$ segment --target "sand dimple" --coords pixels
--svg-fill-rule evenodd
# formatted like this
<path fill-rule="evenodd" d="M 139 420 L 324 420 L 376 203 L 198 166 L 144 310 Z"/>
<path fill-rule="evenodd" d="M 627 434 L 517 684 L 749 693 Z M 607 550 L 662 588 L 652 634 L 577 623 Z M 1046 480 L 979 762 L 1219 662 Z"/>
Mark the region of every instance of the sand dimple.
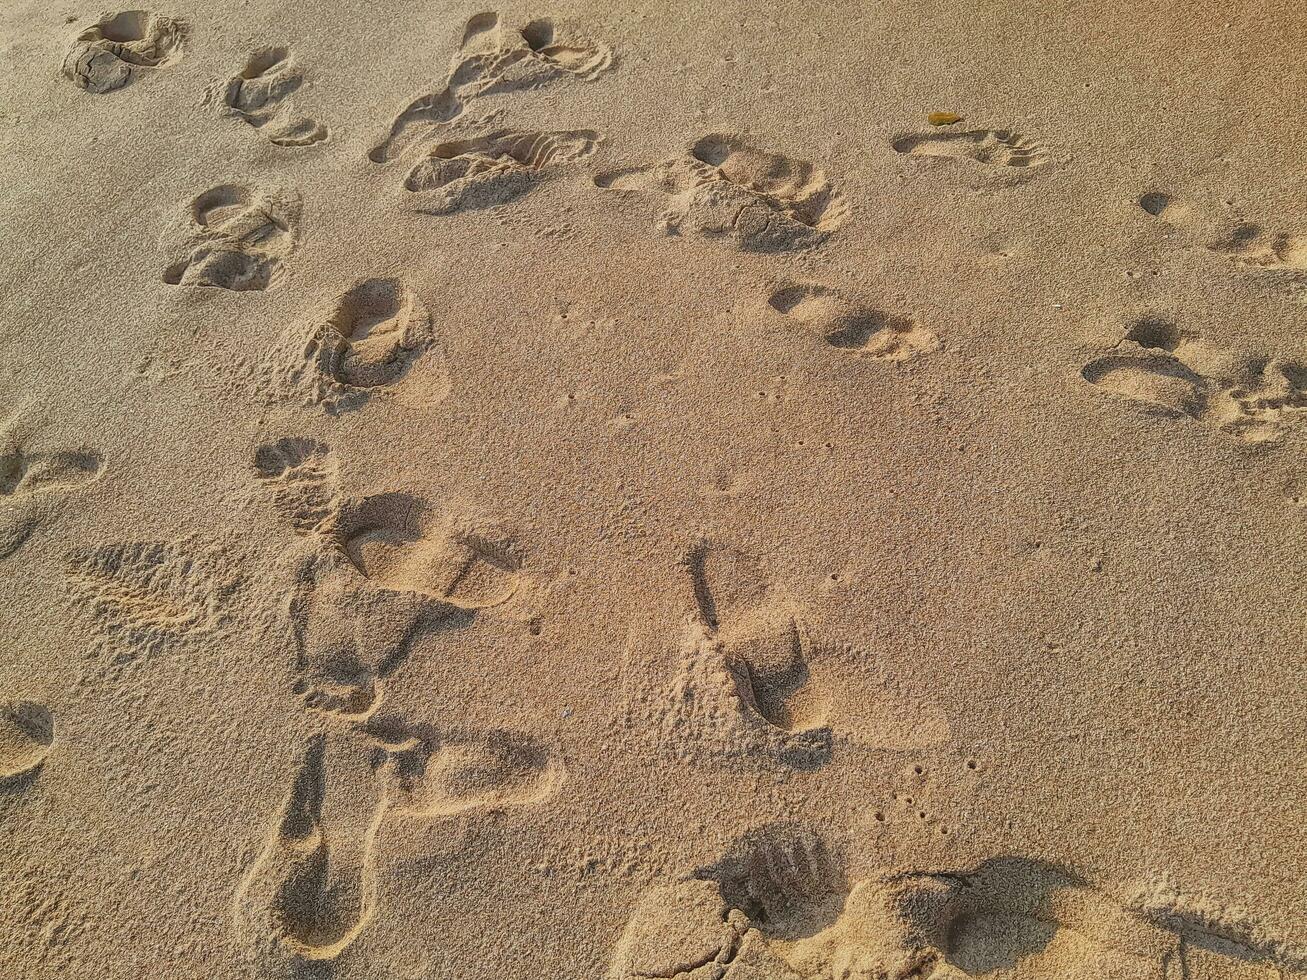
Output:
<path fill-rule="evenodd" d="M 142 71 L 170 66 L 180 60 L 186 33 L 184 24 L 170 18 L 142 10 L 131 10 L 107 16 L 78 34 L 66 55 L 62 69 L 64 76 L 81 88 L 93 93 L 102 94 L 123 87 Z"/>
<path fill-rule="evenodd" d="M 574 163 L 593 154 L 602 138 L 599 133 L 588 130 L 560 131 L 524 131 L 502 130 L 483 137 L 442 143 L 433 146 L 409 173 L 405 181 L 405 189 L 419 195 L 416 207 L 426 213 L 443 214 L 502 205 L 526 193 L 546 179 L 548 170 L 566 164 Z"/>
<path fill-rule="evenodd" d="M 253 52 L 240 72 L 215 88 L 210 94 L 210 99 L 217 107 L 220 113 L 241 119 L 275 145 L 286 147 L 308 146 L 325 141 L 329 135 L 329 129 L 323 124 L 298 112 L 291 96 L 303 85 L 303 73 L 291 51 L 284 47 L 264 47 Z"/>
<path fill-rule="evenodd" d="M 43 765 L 55 742 L 55 726 L 53 713 L 45 706 L 37 702 L 15 699 L 0 702 L 0 782 L 25 776 Z"/>
<path fill-rule="evenodd" d="M 651 196 L 667 205 L 660 224 L 670 235 L 688 231 L 708 237 L 731 240 L 742 249 L 766 252 L 808 247 L 819 243 L 842 225 L 850 210 L 842 193 L 812 163 L 759 149 L 740 136 L 712 133 L 691 144 L 685 155 L 651 166 L 629 168 L 598 175 L 594 183 L 602 189 Z"/>
<path fill-rule="evenodd" d="M 460 117 L 471 100 L 495 94 L 541 87 L 562 79 L 591 81 L 608 69 L 614 60 L 610 48 L 573 33 L 559 34 L 551 19 L 535 19 L 517 31 L 505 26 L 497 13 L 485 12 L 474 15 L 465 24 L 462 42 L 453 57 L 444 87 L 414 100 L 393 120 L 388 135 L 368 153 L 370 161 L 383 164 L 400 156 L 423 136 Z"/>
<path fill-rule="evenodd" d="M 173 258 L 162 274 L 165 283 L 176 286 L 207 286 L 239 291 L 267 289 L 281 277 L 284 262 L 297 246 L 300 199 L 297 193 L 270 191 L 244 185 L 231 184 L 215 186 L 195 197 L 164 234 L 164 246 Z"/>

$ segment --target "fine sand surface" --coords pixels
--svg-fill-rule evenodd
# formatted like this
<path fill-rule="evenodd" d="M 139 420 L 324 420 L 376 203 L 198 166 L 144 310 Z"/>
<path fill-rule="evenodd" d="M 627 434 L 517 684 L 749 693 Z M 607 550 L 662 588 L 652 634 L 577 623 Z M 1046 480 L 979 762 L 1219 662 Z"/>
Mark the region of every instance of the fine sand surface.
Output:
<path fill-rule="evenodd" d="M 1294 2 L 555 3 L 481 8 L 437 0 L 177 2 L 149 11 L 9 0 L 0 24 L 0 977 L 592 980 L 1302 980 L 1307 971 L 1307 143 L 1306 9 Z"/>

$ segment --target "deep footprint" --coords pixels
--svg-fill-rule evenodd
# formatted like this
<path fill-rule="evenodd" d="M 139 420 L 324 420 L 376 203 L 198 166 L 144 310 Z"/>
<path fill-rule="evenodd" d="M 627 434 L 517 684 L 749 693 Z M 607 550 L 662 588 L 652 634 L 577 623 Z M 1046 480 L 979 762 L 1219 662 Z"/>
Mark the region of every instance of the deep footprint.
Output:
<path fill-rule="evenodd" d="M 135 10 L 110 15 L 80 33 L 71 45 L 62 67 L 63 74 L 77 86 L 93 93 L 102 94 L 125 86 L 142 71 L 167 67 L 180 60 L 186 31 L 182 22 L 146 11 Z"/>
<path fill-rule="evenodd" d="M 213 94 L 220 111 L 241 119 L 276 145 L 288 147 L 308 146 L 327 140 L 329 132 L 326 126 L 297 112 L 290 97 L 303 84 L 303 74 L 288 48 L 273 47 L 261 49 L 253 53 L 240 73 L 220 85 Z"/>

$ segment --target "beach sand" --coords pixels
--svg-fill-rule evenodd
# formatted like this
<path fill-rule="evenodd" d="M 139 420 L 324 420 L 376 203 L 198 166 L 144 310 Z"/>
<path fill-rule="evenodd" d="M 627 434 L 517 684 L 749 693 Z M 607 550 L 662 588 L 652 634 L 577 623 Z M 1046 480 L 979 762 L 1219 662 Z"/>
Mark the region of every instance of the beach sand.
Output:
<path fill-rule="evenodd" d="M 1272 3 L 575 4 L 484 9 L 436 2 L 178 3 L 148 11 L 12 0 L 0 27 L 0 736 L 0 977 L 645 980 L 1291 980 L 1307 975 L 1307 599 L 1307 158 L 1301 5 Z"/>

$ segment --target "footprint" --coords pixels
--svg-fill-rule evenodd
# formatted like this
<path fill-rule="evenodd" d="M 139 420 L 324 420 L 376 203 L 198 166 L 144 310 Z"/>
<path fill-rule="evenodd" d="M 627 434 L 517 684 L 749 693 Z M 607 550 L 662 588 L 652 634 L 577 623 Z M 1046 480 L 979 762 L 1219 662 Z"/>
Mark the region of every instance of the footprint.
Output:
<path fill-rule="evenodd" d="M 42 450 L 33 445 L 39 437 L 16 415 L 0 428 L 0 561 L 16 553 L 36 530 L 56 516 L 66 501 L 68 492 L 99 478 L 104 466 L 102 455 L 92 450 Z"/>
<path fill-rule="evenodd" d="M 181 638 L 214 632 L 225 625 L 234 596 L 241 586 L 240 575 L 228 567 L 228 561 L 220 552 L 204 550 L 185 544 L 177 545 L 158 542 L 134 542 L 72 552 L 68 560 L 68 582 L 90 612 L 102 636 L 111 643 L 120 662 L 140 654 L 153 653 Z"/>
<path fill-rule="evenodd" d="M 850 210 L 842 194 L 810 163 L 759 150 L 735 135 L 713 134 L 696 141 L 683 156 L 649 167 L 639 167 L 607 173 L 595 178 L 596 185 L 607 190 L 653 196 L 667 201 L 661 224 L 668 234 L 679 234 L 684 230 L 715 239 L 728 239 L 744 250 L 771 251 L 801 248 L 819 243 L 840 226 Z"/>
<path fill-rule="evenodd" d="M 349 503 L 340 517 L 337 536 L 340 547 L 357 571 L 381 588 L 425 595 L 465 610 L 473 611 L 500 605 L 510 600 L 518 588 L 520 565 L 509 539 L 469 518 L 450 512 L 439 512 L 418 498 L 398 493 L 383 493 Z"/>
<path fill-rule="evenodd" d="M 62 67 L 63 74 L 77 86 L 93 93 L 102 94 L 125 86 L 140 70 L 168 67 L 180 61 L 186 33 L 184 23 L 146 11 L 134 10 L 108 16 L 80 33 L 70 47 Z"/>
<path fill-rule="evenodd" d="M 788 317 L 810 332 L 820 335 L 830 346 L 873 360 L 901 362 L 939 349 L 940 343 L 936 335 L 905 316 L 890 315 L 858 305 L 836 291 L 820 285 L 801 284 L 786 286 L 774 292 L 767 300 L 771 308 Z"/>
<path fill-rule="evenodd" d="M 330 831 L 323 818 L 327 794 L 326 742 L 323 736 L 314 736 L 282 810 L 257 857 L 240 882 L 233 902 L 233 932 L 248 958 L 265 970 L 297 972 L 307 964 L 334 962 L 357 939 L 375 915 L 378 901 L 374 849 L 388 807 L 383 796 L 364 826 L 347 827 L 353 834 Z"/>
<path fill-rule="evenodd" d="M 306 438 L 288 437 L 260 446 L 256 451 L 254 461 L 255 472 L 277 509 L 291 524 L 298 534 L 307 535 L 331 533 L 339 510 L 337 460 L 325 444 Z"/>
<path fill-rule="evenodd" d="M 45 705 L 30 701 L 11 699 L 0 703 L 0 786 L 11 780 L 15 780 L 33 773 L 43 765 L 55 741 L 55 728 L 53 714 Z"/>
<path fill-rule="evenodd" d="M 505 204 L 530 190 L 543 179 L 543 171 L 561 164 L 573 163 L 592 155 L 602 138 L 597 132 L 586 130 L 541 132 L 503 130 L 485 137 L 438 144 L 411 170 L 405 182 L 406 190 L 422 194 L 419 210 L 434 214 L 444 214 Z"/>
<path fill-rule="evenodd" d="M 1295 362 L 1253 359 L 1235 361 L 1201 341 L 1195 332 L 1181 330 L 1171 322 L 1156 318 L 1144 318 L 1133 324 L 1111 352 L 1088 363 L 1080 373 L 1085 380 L 1112 395 L 1134 402 L 1163 417 L 1188 417 L 1229 433 L 1248 443 L 1265 443 L 1280 440 L 1290 428 L 1307 421 L 1307 369 Z"/>
<path fill-rule="evenodd" d="M 387 765 L 389 780 L 387 792 L 396 811 L 424 818 L 449 817 L 477 809 L 497 809 L 533 805 L 555 796 L 567 776 L 565 766 L 557 754 L 533 738 L 503 730 L 486 733 L 427 734 L 421 738 L 411 738 L 395 749 Z M 395 745 L 394 733 L 387 736 L 388 744 Z"/>
<path fill-rule="evenodd" d="M 1240 222 L 1231 233 L 1213 246 L 1214 250 L 1220 252 L 1239 265 L 1251 269 L 1299 274 L 1307 271 L 1307 235 L 1295 235 L 1270 231 L 1254 223 Z"/>
<path fill-rule="evenodd" d="M 892 141 L 893 148 L 901 154 L 964 160 L 995 167 L 1024 168 L 1038 167 L 1048 162 L 1049 154 L 1042 145 L 1018 133 L 1008 130 L 972 130 L 960 132 L 926 132 L 903 135 Z"/>
<path fill-rule="evenodd" d="M 951 980 L 967 977 L 1000 977 L 1015 980 L 1093 980 L 1106 976 L 1132 980 L 1198 976 L 1223 980 L 1254 976 L 1276 980 L 1276 969 L 1301 970 L 1304 951 L 1245 926 L 1225 930 L 1223 947 L 1192 918 L 1161 915 L 1138 905 L 1122 905 L 1075 876 L 1041 862 L 1012 857 L 991 859 L 966 870 L 896 872 L 851 879 L 841 858 L 809 830 L 791 825 L 771 825 L 744 835 L 720 861 L 672 883 L 654 886 L 639 903 L 614 951 L 609 980 L 682 976 L 696 980 L 761 978 L 789 980 L 867 980 L 914 976 Z"/>
<path fill-rule="evenodd" d="M 699 609 L 680 646 L 678 671 L 664 697 L 667 706 L 660 725 L 664 744 L 676 753 L 726 758 L 766 757 L 796 768 L 816 768 L 830 759 L 833 735 L 826 722 L 830 702 L 823 688 L 812 679 L 809 667 L 813 648 L 805 627 L 785 601 L 778 598 L 746 559 L 726 549 L 701 543 L 687 556 L 686 565 Z"/>
<path fill-rule="evenodd" d="M 450 382 L 443 352 L 434 333 L 431 317 L 420 297 L 397 279 L 369 279 L 358 282 L 335 300 L 331 308 L 290 327 L 262 366 L 263 382 L 279 398 L 296 398 L 335 414 L 361 407 L 374 398 L 393 396 L 410 405 L 428 407 L 440 403 L 450 392 Z M 412 374 L 407 385 L 398 385 Z"/>
<path fill-rule="evenodd" d="M 171 285 L 218 287 L 238 291 L 267 289 L 281 276 L 283 263 L 295 249 L 300 208 L 299 195 L 272 192 L 234 184 L 217 186 L 197 196 L 165 235 L 165 248 L 178 257 L 164 271 L 163 281 Z"/>
<path fill-rule="evenodd" d="M 284 47 L 266 47 L 256 51 L 250 56 L 241 72 L 216 88 L 210 95 L 210 101 L 217 105 L 220 112 L 242 119 L 278 146 L 293 147 L 307 146 L 327 140 L 329 132 L 326 126 L 297 112 L 290 97 L 303 84 L 303 74 L 290 51 Z"/>
<path fill-rule="evenodd" d="M 369 160 L 382 164 L 401 156 L 422 134 L 460 117 L 469 102 L 482 96 L 544 86 L 566 77 L 590 82 L 612 66 L 613 58 L 610 48 L 577 36 L 559 38 L 552 20 L 536 19 L 517 31 L 506 29 L 497 13 L 485 12 L 472 16 L 465 25 L 463 39 L 452 60 L 444 88 L 415 100 L 395 118 L 385 139 L 369 151 Z"/>

